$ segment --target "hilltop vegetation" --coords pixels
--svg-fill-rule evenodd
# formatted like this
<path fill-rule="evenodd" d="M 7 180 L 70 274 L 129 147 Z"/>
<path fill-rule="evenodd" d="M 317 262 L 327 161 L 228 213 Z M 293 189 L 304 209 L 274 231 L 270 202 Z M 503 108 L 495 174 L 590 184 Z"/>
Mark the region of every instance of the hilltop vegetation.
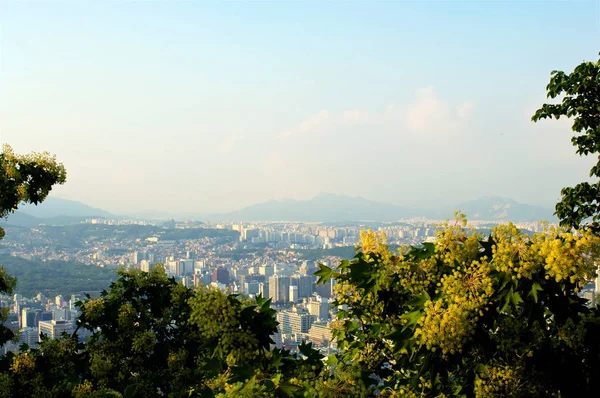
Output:
<path fill-rule="evenodd" d="M 36 228 L 37 234 L 36 239 L 56 248 L 81 248 L 94 241 L 111 241 L 120 242 L 138 240 L 144 240 L 150 237 L 157 237 L 161 240 L 189 240 L 207 238 L 219 238 L 225 241 L 237 240 L 240 232 L 223 229 L 201 228 L 179 229 L 169 229 L 155 226 L 139 225 L 134 224 L 128 225 L 114 225 L 81 223 L 63 226 L 40 226 Z M 12 228 L 23 228 L 21 227 L 8 227 Z"/>
<path fill-rule="evenodd" d="M 21 258 L 4 255 L 0 255 L 0 262 L 9 274 L 17 278 L 17 282 L 14 291 L 27 297 L 34 297 L 39 291 L 49 298 L 59 294 L 66 296 L 78 292 L 100 291 L 109 287 L 110 283 L 115 280 L 117 276 L 114 269 L 101 268 L 91 265 L 61 261 L 46 261 L 28 260 Z"/>

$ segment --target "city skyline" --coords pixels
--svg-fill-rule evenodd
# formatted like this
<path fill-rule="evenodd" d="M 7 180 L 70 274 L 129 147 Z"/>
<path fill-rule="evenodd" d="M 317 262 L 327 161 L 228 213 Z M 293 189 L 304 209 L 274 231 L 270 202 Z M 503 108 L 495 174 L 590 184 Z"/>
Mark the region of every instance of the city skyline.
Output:
<path fill-rule="evenodd" d="M 485 196 L 500 196 L 551 208 L 560 196 L 560 189 L 584 179 L 594 160 L 577 156 L 570 142 L 570 123 L 566 120 L 532 124 L 529 117 L 542 104 L 551 69 L 570 70 L 581 61 L 595 58 L 600 44 L 600 9 L 597 1 L 547 2 L 541 8 L 537 2 L 353 3 L 228 3 L 210 4 L 176 3 L 1 3 L 0 142 L 12 145 L 17 152 L 49 151 L 65 164 L 68 174 L 67 184 L 55 189 L 53 196 L 76 200 L 119 214 L 151 209 L 184 212 L 227 212 L 276 198 L 308 199 L 322 191 L 413 207 L 455 203 Z M 548 22 L 561 19 L 560 30 Z"/>

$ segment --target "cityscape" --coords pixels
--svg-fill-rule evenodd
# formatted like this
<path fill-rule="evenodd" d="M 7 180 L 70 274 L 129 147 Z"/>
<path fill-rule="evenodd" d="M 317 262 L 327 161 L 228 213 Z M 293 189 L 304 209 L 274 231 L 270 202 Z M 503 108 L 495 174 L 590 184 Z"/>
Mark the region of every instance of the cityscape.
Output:
<path fill-rule="evenodd" d="M 600 383 L 600 0 L 556 1 L 51 1 L 0 0 L 0 398 L 370 398 L 474 398 L 598 396 Z"/>
<path fill-rule="evenodd" d="M 334 268 L 343 259 L 352 258 L 362 230 L 370 228 L 385 234 L 390 247 L 418 246 L 424 242 L 435 242 L 436 233 L 444 220 L 412 219 L 388 223 L 372 222 L 303 223 L 299 222 L 207 222 L 164 220 L 144 220 L 89 218 L 80 223 L 61 226 L 44 225 L 28 228 L 6 225 L 7 236 L 0 244 L 0 254 L 32 261 L 57 261 L 85 264 L 113 271 L 137 269 L 147 273 L 160 263 L 168 275 L 187 287 L 205 286 L 249 297 L 263 296 L 272 300 L 272 307 L 277 311 L 278 333 L 272 336 L 275 346 L 295 351 L 301 342 L 311 342 L 326 355 L 337 351 L 330 324 L 338 310 L 333 304 L 335 279 L 317 286 L 314 274 L 321 264 Z M 74 291 L 56 295 L 42 285 L 36 295 L 29 297 L 19 294 L 1 298 L 1 307 L 9 307 L 9 324 L 19 331 L 19 341 L 5 344 L 3 352 L 16 352 L 23 343 L 35 348 L 42 332 L 50 337 L 74 332 L 79 314 L 76 304 L 88 295 L 98 296 L 99 291 Z M 484 237 L 497 222 L 493 221 L 475 221 L 469 226 Z M 515 224 L 522 230 L 539 233 L 545 224 L 535 221 L 527 221 Z M 78 337 L 84 341 L 89 334 L 80 329 Z"/>

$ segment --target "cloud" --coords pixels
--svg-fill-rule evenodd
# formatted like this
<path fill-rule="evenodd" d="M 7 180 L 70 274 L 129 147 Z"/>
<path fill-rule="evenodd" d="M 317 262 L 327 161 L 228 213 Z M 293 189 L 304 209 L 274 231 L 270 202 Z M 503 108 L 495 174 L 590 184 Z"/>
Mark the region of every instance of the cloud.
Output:
<path fill-rule="evenodd" d="M 367 111 L 359 109 L 355 109 L 351 110 L 347 110 L 342 113 L 342 121 L 347 124 L 363 124 L 369 122 L 369 114 Z"/>
<path fill-rule="evenodd" d="M 285 140 L 293 137 L 297 139 L 304 135 L 317 133 L 322 134 L 334 131 L 338 133 L 355 126 L 363 126 L 368 125 L 380 131 L 402 132 L 408 130 L 419 135 L 447 135 L 462 130 L 475 112 L 476 106 L 475 101 L 466 101 L 455 105 L 441 99 L 436 94 L 432 86 L 416 89 L 412 102 L 407 105 L 389 104 L 381 112 L 372 112 L 359 108 L 350 109 L 334 113 L 324 109 L 306 119 L 297 126 L 279 133 L 274 138 Z"/>
<path fill-rule="evenodd" d="M 435 134 L 445 134 L 458 131 L 463 127 L 465 122 L 471 117 L 475 109 L 475 102 L 471 101 L 464 102 L 456 106 L 452 106 L 446 101 L 441 100 L 436 94 L 433 87 L 429 86 L 416 90 L 415 95 L 415 99 L 408 107 L 406 111 L 406 124 L 412 132 Z"/>
<path fill-rule="evenodd" d="M 316 114 L 301 123 L 297 130 L 300 134 L 312 133 L 322 129 L 328 124 L 330 120 L 330 115 L 327 109 L 320 111 Z"/>
<path fill-rule="evenodd" d="M 416 100 L 407 108 L 406 113 L 407 125 L 414 130 L 424 130 L 436 124 L 440 121 L 448 118 L 448 106 L 436 97 L 432 87 L 427 87 L 416 90 L 415 94 Z"/>

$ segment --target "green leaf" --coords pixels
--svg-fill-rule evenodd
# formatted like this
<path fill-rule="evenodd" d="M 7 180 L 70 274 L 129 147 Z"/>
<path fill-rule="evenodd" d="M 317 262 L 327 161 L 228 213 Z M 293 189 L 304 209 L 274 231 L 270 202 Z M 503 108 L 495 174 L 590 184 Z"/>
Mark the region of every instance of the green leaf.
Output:
<path fill-rule="evenodd" d="M 517 306 L 522 303 L 523 303 L 523 300 L 518 292 L 513 292 L 511 296 L 511 300 L 513 304 L 513 305 Z"/>
<path fill-rule="evenodd" d="M 249 364 L 245 364 L 241 366 L 235 366 L 231 368 L 232 375 L 229 380 L 232 383 L 242 382 L 249 379 L 254 375 L 254 370 Z"/>
<path fill-rule="evenodd" d="M 319 266 L 320 270 L 314 273 L 315 276 L 319 277 L 317 284 L 324 284 L 330 280 L 328 279 L 334 278 L 340 274 L 336 272 L 332 269 L 322 264 L 319 264 Z"/>
<path fill-rule="evenodd" d="M 543 291 L 543 290 L 539 283 L 535 282 L 534 282 L 530 291 L 528 295 L 529 296 L 533 297 L 533 298 L 536 303 L 538 302 L 538 292 Z"/>
<path fill-rule="evenodd" d="M 401 318 L 407 320 L 407 322 L 403 329 L 404 330 L 411 326 L 415 326 L 423 314 L 424 313 L 420 310 L 416 310 L 418 311 L 413 311 L 402 315 Z"/>
<path fill-rule="evenodd" d="M 431 299 L 428 293 L 424 290 L 421 294 L 415 294 L 413 299 L 408 302 L 407 305 L 410 308 L 414 310 L 418 310 L 417 309 L 421 310 L 424 308 L 424 304 Z"/>
<path fill-rule="evenodd" d="M 332 354 L 327 357 L 326 364 L 329 366 L 333 366 L 337 364 L 338 363 L 338 359 L 336 355 Z"/>
<path fill-rule="evenodd" d="M 287 380 L 281 382 L 278 389 L 276 390 L 276 394 L 278 393 L 282 396 L 292 398 L 294 397 L 294 393 L 299 390 L 300 387 L 294 384 Z"/>
<path fill-rule="evenodd" d="M 126 387 L 123 393 L 123 398 L 131 398 L 135 397 L 136 392 L 137 393 L 138 386 L 139 385 L 134 383 Z"/>

